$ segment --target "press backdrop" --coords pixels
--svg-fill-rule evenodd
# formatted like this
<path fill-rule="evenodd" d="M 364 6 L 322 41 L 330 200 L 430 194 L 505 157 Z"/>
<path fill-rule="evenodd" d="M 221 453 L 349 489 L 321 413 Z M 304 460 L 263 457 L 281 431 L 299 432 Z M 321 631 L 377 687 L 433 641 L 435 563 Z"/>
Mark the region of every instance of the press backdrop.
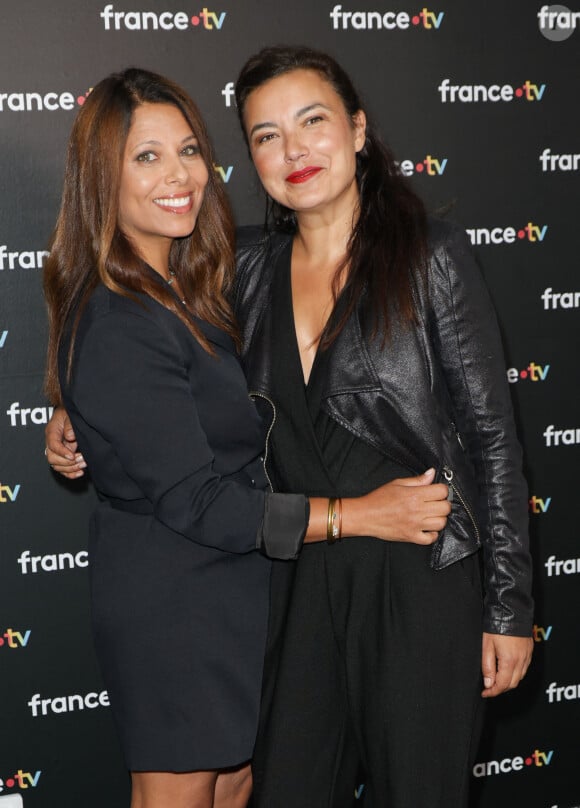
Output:
<path fill-rule="evenodd" d="M 339 58 L 361 88 L 367 107 L 430 209 L 450 208 L 448 215 L 467 229 L 495 300 L 504 334 L 509 378 L 525 453 L 537 603 L 534 666 L 520 689 L 489 704 L 485 734 L 472 775 L 474 807 L 570 808 L 580 805 L 580 650 L 578 620 L 580 601 L 580 536 L 577 517 L 580 420 L 578 375 L 580 308 L 578 261 L 580 146 L 579 132 L 580 10 L 523 0 L 442 0 L 429 8 L 410 0 L 360 0 L 358 4 L 302 0 L 220 0 L 218 6 L 204 7 L 195 0 L 121 0 L 110 5 L 96 0 L 4 1 L 0 7 L 0 446 L 0 808 L 121 808 L 128 804 L 128 784 L 91 644 L 87 605 L 87 519 L 94 498 L 89 483 L 66 484 L 51 473 L 43 459 L 43 430 L 50 411 L 42 392 L 46 326 L 40 271 L 59 202 L 65 145 L 75 114 L 93 85 L 109 72 L 132 64 L 154 69 L 182 83 L 199 103 L 216 144 L 217 170 L 230 194 L 239 224 L 263 221 L 263 200 L 238 131 L 232 93 L 236 71 L 248 55 L 267 43 L 304 43 L 325 49 Z"/>

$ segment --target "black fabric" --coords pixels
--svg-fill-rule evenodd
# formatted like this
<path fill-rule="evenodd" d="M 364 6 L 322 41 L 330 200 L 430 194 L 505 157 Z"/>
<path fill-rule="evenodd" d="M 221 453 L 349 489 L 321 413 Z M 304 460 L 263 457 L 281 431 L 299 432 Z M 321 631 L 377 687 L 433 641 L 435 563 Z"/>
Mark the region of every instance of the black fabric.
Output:
<path fill-rule="evenodd" d="M 270 438 L 274 463 L 276 486 L 281 491 L 308 491 L 310 496 L 359 496 L 399 476 L 408 476 L 409 472 L 341 426 L 321 409 L 327 369 L 335 344 L 326 351 L 318 350 L 307 385 L 304 386 L 291 302 L 290 254 L 286 252 L 278 259 L 272 294 L 272 311 L 274 323 L 272 337 L 277 348 L 277 360 L 271 369 L 277 414 Z"/>
<path fill-rule="evenodd" d="M 390 337 L 385 343 L 363 296 L 342 331 L 329 360 L 323 408 L 341 426 L 416 475 L 431 466 L 451 469 L 458 495 L 444 531 L 432 548 L 430 564 L 439 570 L 483 549 L 485 592 L 484 624 L 486 632 L 530 637 L 533 621 L 533 603 L 531 595 L 531 558 L 529 552 L 527 486 L 522 473 L 522 452 L 517 440 L 500 335 L 490 298 L 463 230 L 440 219 L 430 218 L 426 285 L 417 289 L 417 324 L 406 328 L 394 319 Z M 272 338 L 271 296 L 277 256 L 290 252 L 293 236 L 249 227 L 238 234 L 235 309 L 243 331 L 242 360 L 251 391 L 272 399 L 271 372 L 278 360 L 278 346 Z"/>
<path fill-rule="evenodd" d="M 296 559 L 300 552 L 308 524 L 310 508 L 308 499 L 303 494 L 285 494 L 267 493 L 265 502 L 264 517 L 259 536 L 257 547 L 268 557 L 283 560 Z"/>
<path fill-rule="evenodd" d="M 469 773 L 477 747 L 482 711 L 480 662 L 482 621 L 479 556 L 471 556 L 438 572 L 429 568 L 429 548 L 362 537 L 333 544 L 305 545 L 297 563 L 274 562 L 270 619 L 259 734 L 253 760 L 255 808 L 467 808 Z M 354 801 L 354 792 L 364 784 L 363 801 Z"/>
<path fill-rule="evenodd" d="M 268 609 L 269 562 L 256 550 L 257 537 L 265 532 L 263 520 L 267 483 L 262 458 L 266 429 L 251 400 L 231 338 L 200 321 L 217 354 L 210 357 L 173 313 L 143 295 L 136 301 L 116 295 L 101 286 L 83 311 L 75 346 L 75 361 L 70 385 L 64 380 L 67 345 L 63 345 L 61 374 L 65 404 L 101 500 L 93 516 L 90 535 L 91 602 L 95 644 L 128 767 L 133 770 L 185 771 L 233 766 L 250 758 L 255 740 Z M 292 553 L 305 530 L 304 497 L 290 497 L 296 535 L 291 538 Z"/>
<path fill-rule="evenodd" d="M 260 726 L 254 760 L 254 808 L 345 808 L 360 804 L 374 808 L 463 808 L 467 803 L 468 764 L 479 705 L 482 611 L 478 555 L 438 572 L 429 568 L 430 548 L 379 541 L 371 537 L 356 537 L 334 544 L 305 545 L 296 564 L 273 564 L 271 607 Z M 288 253 L 279 260 L 272 295 L 274 337 L 279 359 L 270 370 L 277 415 L 271 438 L 276 479 L 283 490 L 306 490 L 321 495 L 356 496 L 398 476 L 409 476 L 403 468 L 335 422 L 320 409 L 332 349 L 317 354 L 308 383 L 304 386 L 291 305 Z M 363 787 L 364 802 L 355 802 L 355 791 Z"/>

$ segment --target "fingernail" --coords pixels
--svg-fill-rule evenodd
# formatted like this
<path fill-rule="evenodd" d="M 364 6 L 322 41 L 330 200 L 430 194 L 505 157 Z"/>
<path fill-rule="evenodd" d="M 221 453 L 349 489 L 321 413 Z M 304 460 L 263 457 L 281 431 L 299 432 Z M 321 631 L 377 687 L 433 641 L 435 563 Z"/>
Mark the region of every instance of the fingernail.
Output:
<path fill-rule="evenodd" d="M 492 687 L 493 681 L 490 677 L 484 677 L 484 684 L 486 688 Z"/>

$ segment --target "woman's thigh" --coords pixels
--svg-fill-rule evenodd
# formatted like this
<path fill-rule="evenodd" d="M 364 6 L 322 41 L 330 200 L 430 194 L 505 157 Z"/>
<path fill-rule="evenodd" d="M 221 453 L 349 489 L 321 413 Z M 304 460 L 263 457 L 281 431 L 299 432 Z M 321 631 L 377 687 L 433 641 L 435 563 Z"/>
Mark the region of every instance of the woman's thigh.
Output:
<path fill-rule="evenodd" d="M 214 771 L 197 771 L 184 773 L 162 772 L 131 772 L 132 790 L 131 808 L 213 808 L 215 787 L 218 774 Z"/>
<path fill-rule="evenodd" d="M 249 762 L 245 765 L 232 770 L 221 772 L 218 775 L 215 787 L 214 808 L 245 808 L 247 804 L 252 791 L 252 781 L 251 768 Z"/>

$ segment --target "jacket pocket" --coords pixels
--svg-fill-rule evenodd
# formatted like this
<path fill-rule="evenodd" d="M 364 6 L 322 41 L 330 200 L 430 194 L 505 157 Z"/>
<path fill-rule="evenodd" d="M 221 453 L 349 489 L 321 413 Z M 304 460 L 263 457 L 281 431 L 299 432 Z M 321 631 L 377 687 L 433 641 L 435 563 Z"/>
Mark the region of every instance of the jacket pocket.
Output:
<path fill-rule="evenodd" d="M 447 484 L 449 488 L 449 498 L 452 508 L 445 527 L 434 544 L 431 557 L 431 566 L 436 569 L 445 567 L 477 551 L 481 545 L 481 531 L 473 504 L 466 494 L 463 486 L 459 482 L 456 472 L 447 464 L 443 464 L 439 469 L 435 481 Z"/>
<path fill-rule="evenodd" d="M 452 505 L 452 515 L 455 504 L 459 503 L 463 508 L 468 517 L 474 532 L 478 547 L 481 545 L 481 533 L 476 518 L 474 510 L 459 486 L 454 472 L 450 467 L 445 465 L 441 470 L 442 482 L 445 482 L 449 488 L 449 499 Z"/>

